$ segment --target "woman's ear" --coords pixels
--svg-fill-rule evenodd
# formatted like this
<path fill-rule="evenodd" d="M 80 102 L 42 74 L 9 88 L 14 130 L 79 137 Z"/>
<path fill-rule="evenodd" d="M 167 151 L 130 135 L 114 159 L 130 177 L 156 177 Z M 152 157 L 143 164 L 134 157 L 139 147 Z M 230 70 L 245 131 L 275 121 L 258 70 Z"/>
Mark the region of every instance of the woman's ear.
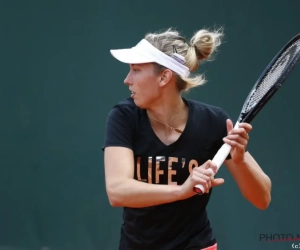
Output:
<path fill-rule="evenodd" d="M 165 69 L 160 75 L 159 86 L 162 87 L 163 87 L 169 83 L 173 76 L 173 72 L 171 70 L 167 69 Z"/>

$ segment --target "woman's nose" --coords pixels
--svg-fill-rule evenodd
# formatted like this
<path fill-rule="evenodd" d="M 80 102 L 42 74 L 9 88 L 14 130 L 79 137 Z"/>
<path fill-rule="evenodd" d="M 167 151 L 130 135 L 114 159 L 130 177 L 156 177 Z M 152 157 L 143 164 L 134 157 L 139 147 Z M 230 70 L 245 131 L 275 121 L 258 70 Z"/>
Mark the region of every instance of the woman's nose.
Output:
<path fill-rule="evenodd" d="M 124 84 L 127 85 L 131 85 L 132 83 L 130 77 L 130 73 L 129 73 L 124 80 Z"/>

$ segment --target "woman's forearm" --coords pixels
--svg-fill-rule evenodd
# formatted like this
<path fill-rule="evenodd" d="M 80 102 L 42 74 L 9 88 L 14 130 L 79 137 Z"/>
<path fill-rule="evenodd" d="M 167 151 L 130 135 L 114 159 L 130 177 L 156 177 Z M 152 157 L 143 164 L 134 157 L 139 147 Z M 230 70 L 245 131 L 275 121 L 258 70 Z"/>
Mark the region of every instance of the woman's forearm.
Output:
<path fill-rule="evenodd" d="M 231 161 L 226 164 L 230 172 L 238 185 L 241 192 L 245 198 L 255 206 L 260 209 L 266 209 L 271 201 L 271 182 L 268 176 L 263 172 L 258 164 L 252 156 L 247 152 L 245 154 L 244 161 L 240 162 L 235 162 Z"/>
<path fill-rule="evenodd" d="M 152 206 L 167 203 L 173 202 L 181 199 L 181 192 L 180 186 L 172 185 L 168 185 L 152 184 L 146 183 L 132 179 L 128 178 L 114 183 L 107 186 L 107 191 L 109 199 L 111 205 L 115 207 L 133 207 L 135 208 Z"/>

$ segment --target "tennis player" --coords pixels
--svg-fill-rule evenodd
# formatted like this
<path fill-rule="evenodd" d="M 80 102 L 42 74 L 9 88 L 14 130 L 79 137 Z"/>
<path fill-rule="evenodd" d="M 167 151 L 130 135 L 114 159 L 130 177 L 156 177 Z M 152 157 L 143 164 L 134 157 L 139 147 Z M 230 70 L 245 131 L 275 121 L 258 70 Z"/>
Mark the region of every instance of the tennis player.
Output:
<path fill-rule="evenodd" d="M 129 72 L 124 82 L 128 87 L 131 96 L 113 106 L 107 117 L 104 151 L 106 189 L 111 207 L 124 207 L 123 214 L 124 223 L 121 228 L 121 237 L 118 250 L 184 250 L 217 249 L 217 242 L 207 214 L 206 208 L 212 193 L 212 188 L 224 184 L 224 178 L 214 178 L 208 168 L 216 171 L 216 166 L 210 161 L 225 141 L 233 147 L 224 163 L 236 182 L 243 196 L 258 209 L 266 209 L 270 203 L 271 181 L 251 155 L 246 149 L 249 141 L 249 133 L 252 129 L 250 124 L 242 123 L 238 129 L 233 129 L 233 124 L 228 115 L 222 108 L 183 97 L 183 93 L 204 83 L 206 79 L 201 75 L 190 76 L 192 72 L 196 71 L 202 61 L 211 59 L 214 51 L 220 46 L 223 33 L 219 30 L 198 30 L 189 42 L 172 28 L 159 33 L 149 33 L 133 48 L 111 50 L 112 57 L 130 66 Z M 200 183 L 206 188 L 203 195 L 196 195 L 192 187 Z"/>

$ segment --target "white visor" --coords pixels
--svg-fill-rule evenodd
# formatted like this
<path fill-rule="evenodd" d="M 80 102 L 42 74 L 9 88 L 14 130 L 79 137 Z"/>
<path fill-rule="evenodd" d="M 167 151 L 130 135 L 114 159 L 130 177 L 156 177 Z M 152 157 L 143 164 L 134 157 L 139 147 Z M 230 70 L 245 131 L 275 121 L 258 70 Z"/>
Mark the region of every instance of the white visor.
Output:
<path fill-rule="evenodd" d="M 189 68 L 184 65 L 185 59 L 180 55 L 176 53 L 171 57 L 162 52 L 156 48 L 150 43 L 146 39 L 142 39 L 136 46 L 128 49 L 120 49 L 110 50 L 111 54 L 118 60 L 124 63 L 133 64 L 151 63 L 154 62 L 159 64 L 175 72 L 181 76 L 188 77 L 190 73 Z"/>

